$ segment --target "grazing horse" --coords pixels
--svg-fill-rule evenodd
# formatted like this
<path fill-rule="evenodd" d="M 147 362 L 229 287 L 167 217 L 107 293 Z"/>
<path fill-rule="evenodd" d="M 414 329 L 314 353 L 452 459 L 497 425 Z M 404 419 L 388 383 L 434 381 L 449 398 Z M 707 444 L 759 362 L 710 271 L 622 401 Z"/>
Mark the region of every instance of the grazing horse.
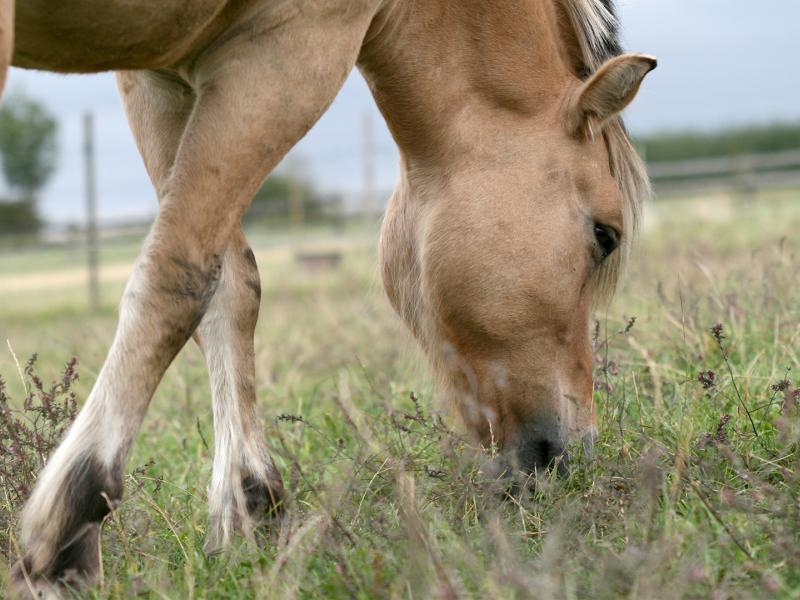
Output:
<path fill-rule="evenodd" d="M 239 222 L 261 182 L 328 107 L 355 64 L 361 69 L 400 149 L 403 175 L 387 210 L 380 245 L 382 276 L 389 300 L 423 346 L 466 427 L 483 443 L 497 443 L 510 463 L 530 472 L 550 465 L 573 439 L 591 440 L 595 430 L 589 326 L 591 306 L 613 289 L 625 250 L 633 235 L 639 198 L 647 192 L 647 178 L 618 117 L 656 62 L 647 55 L 620 54 L 611 0 L 160 0 L 23 0 L 0 0 L 0 78 L 9 65 L 64 72 L 115 70 L 130 125 L 161 205 L 124 292 L 117 331 L 102 370 L 79 416 L 41 474 L 21 517 L 22 557 L 13 572 L 20 591 L 58 596 L 66 586 L 90 584 L 101 572 L 100 523 L 123 494 L 123 473 L 132 443 L 160 379 L 179 350 L 192 336 L 205 354 L 212 386 L 215 450 L 209 496 L 208 551 L 219 550 L 282 502 L 282 482 L 266 447 L 255 398 L 253 335 L 260 304 L 259 273 Z"/>

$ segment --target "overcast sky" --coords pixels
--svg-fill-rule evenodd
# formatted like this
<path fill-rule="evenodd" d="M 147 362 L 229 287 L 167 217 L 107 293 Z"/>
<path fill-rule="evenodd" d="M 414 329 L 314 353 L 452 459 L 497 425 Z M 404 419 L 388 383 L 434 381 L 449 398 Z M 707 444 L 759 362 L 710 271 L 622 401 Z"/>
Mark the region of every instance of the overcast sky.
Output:
<path fill-rule="evenodd" d="M 800 0 L 624 0 L 619 3 L 625 49 L 657 55 L 660 66 L 648 78 L 633 106 L 627 112 L 627 121 L 634 134 L 673 129 L 708 129 L 738 124 L 800 119 L 800 33 Z M 64 76 L 13 69 L 9 79 L 9 90 L 20 88 L 44 102 L 59 119 L 59 168 L 43 194 L 41 206 L 44 216 L 54 222 L 80 221 L 83 214 L 83 190 L 80 129 L 83 112 L 92 110 L 96 119 L 100 216 L 104 220 L 153 215 L 157 204 L 123 115 L 112 74 Z M 375 126 L 378 189 L 390 190 L 397 175 L 397 156 L 391 139 L 360 75 L 354 72 L 327 113 L 294 151 L 322 190 L 356 194 L 362 189 L 362 122 L 368 113 Z"/>

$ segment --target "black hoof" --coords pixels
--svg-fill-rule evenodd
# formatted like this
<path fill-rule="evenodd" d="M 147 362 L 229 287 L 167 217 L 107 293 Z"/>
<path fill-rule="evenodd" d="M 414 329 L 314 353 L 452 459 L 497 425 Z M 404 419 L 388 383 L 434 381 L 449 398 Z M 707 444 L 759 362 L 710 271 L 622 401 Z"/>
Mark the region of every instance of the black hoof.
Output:
<path fill-rule="evenodd" d="M 62 592 L 86 590 L 99 578 L 102 568 L 99 539 L 100 523 L 89 523 L 65 546 L 61 549 L 49 565 L 39 571 L 35 571 L 30 556 L 20 560 L 12 567 L 11 577 L 14 588 L 21 598 L 53 598 L 63 596 Z"/>
<path fill-rule="evenodd" d="M 258 523 L 278 516 L 284 512 L 285 493 L 280 477 L 275 477 L 270 482 L 265 482 L 252 476 L 245 476 L 242 481 L 242 487 L 246 500 L 246 507 L 249 517 Z"/>

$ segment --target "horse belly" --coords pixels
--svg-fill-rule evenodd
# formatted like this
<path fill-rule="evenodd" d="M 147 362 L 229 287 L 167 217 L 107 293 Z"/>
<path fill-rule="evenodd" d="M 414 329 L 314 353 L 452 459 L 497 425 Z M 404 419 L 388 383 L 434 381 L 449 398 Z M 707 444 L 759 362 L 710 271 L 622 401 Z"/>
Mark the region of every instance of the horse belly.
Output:
<path fill-rule="evenodd" d="M 65 72 L 94 72 L 108 70 L 156 68 L 171 64 L 192 50 L 194 44 L 211 28 L 216 17 L 230 4 L 230 0 L 108 0 L 21 0 L 16 5 L 14 52 L 12 64 L 22 67 Z"/>

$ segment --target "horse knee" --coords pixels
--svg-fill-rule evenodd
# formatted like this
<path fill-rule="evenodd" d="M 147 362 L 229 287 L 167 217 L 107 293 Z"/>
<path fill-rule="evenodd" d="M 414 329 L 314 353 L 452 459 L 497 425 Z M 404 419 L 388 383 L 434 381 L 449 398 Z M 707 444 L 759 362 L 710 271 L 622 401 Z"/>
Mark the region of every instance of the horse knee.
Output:
<path fill-rule="evenodd" d="M 149 287 L 166 296 L 172 301 L 181 304 L 191 303 L 203 308 L 207 307 L 216 290 L 219 283 L 223 267 L 222 253 L 205 251 L 197 247 L 195 243 L 185 243 L 179 244 L 154 244 L 154 248 L 148 249 L 145 267 Z"/>
<path fill-rule="evenodd" d="M 166 359 L 170 360 L 194 333 L 208 309 L 219 285 L 222 273 L 223 264 L 221 253 L 201 251 L 194 242 L 173 240 L 166 242 L 154 235 L 148 241 L 125 290 L 121 307 L 121 328 L 136 335 L 146 336 L 143 341 L 165 352 L 156 354 L 159 365 Z"/>

